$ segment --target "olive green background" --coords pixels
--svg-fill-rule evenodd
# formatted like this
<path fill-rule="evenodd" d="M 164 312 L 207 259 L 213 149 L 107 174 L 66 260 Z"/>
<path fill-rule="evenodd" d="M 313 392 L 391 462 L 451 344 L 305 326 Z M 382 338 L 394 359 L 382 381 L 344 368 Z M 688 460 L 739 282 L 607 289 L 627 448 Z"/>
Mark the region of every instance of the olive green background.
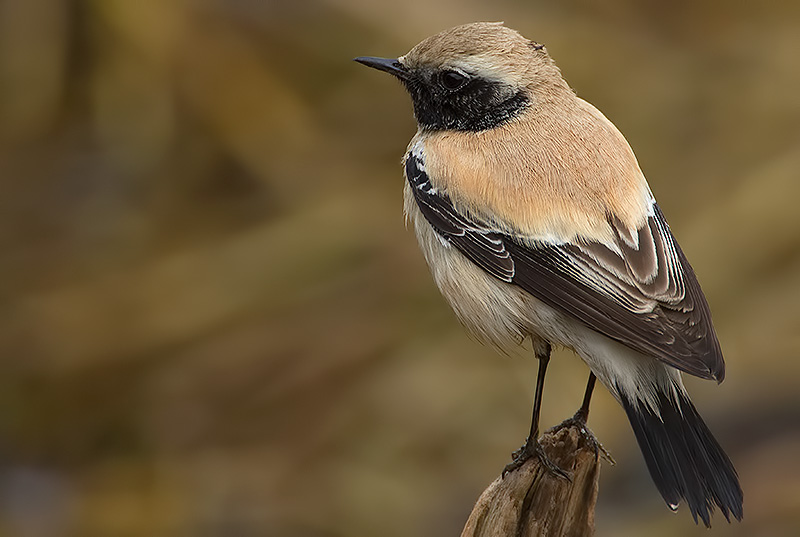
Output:
<path fill-rule="evenodd" d="M 527 431 L 536 365 L 528 348 L 509 358 L 468 338 L 436 290 L 401 213 L 401 157 L 415 127 L 408 98 L 396 80 L 350 61 L 358 55 L 397 56 L 440 29 L 475 20 L 500 20 L 546 46 L 572 86 L 616 123 L 631 143 L 674 232 L 692 262 L 709 299 L 728 366 L 724 384 L 686 380 L 696 404 L 735 462 L 745 491 L 745 522 L 729 526 L 718 516 L 711 531 L 695 527 L 686 508 L 671 515 L 650 480 L 623 412 L 603 389 L 597 392 L 589 424 L 619 463 L 602 469 L 597 522 L 599 536 L 678 535 L 790 536 L 800 534 L 800 212 L 800 2 L 475 1 L 271 0 L 1 0 L 0 13 L 0 536 L 149 536 L 424 537 L 457 535 L 475 499 L 509 459 Z M 579 406 L 588 370 L 571 352 L 557 351 L 545 388 L 544 427 L 560 422 Z"/>

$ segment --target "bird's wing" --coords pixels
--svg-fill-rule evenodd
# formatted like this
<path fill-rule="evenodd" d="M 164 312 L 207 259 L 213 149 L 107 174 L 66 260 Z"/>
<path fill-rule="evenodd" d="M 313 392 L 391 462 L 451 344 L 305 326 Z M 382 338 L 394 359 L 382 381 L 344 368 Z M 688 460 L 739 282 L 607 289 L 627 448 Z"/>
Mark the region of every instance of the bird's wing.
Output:
<path fill-rule="evenodd" d="M 516 237 L 489 223 L 459 212 L 446 194 L 433 187 L 418 155 L 408 154 L 405 164 L 405 174 L 421 213 L 441 237 L 486 272 L 503 281 L 517 285 L 551 307 L 573 316 L 591 328 L 629 347 L 695 376 L 721 381 L 724 377 L 724 362 L 711 319 L 709 308 L 692 269 L 672 234 L 658 206 L 654 202 L 652 213 L 640 229 L 632 233 L 613 216 L 608 220 L 617 235 L 614 244 L 591 242 L 559 244 Z"/>

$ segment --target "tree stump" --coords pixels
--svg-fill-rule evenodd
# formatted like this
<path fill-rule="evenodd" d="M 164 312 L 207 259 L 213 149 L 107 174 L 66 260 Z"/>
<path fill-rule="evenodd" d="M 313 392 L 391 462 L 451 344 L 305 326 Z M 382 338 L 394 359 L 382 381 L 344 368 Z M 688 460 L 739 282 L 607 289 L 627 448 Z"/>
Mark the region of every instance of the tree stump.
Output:
<path fill-rule="evenodd" d="M 599 450 L 590 433 L 586 434 L 579 425 L 566 423 L 546 432 L 539 440 L 550 460 L 570 474 L 571 481 L 552 474 L 535 457 L 525 462 L 523 466 L 503 477 L 498 477 L 481 495 L 467 521 L 461 537 L 583 537 L 594 535 L 594 514 L 599 482 Z"/>

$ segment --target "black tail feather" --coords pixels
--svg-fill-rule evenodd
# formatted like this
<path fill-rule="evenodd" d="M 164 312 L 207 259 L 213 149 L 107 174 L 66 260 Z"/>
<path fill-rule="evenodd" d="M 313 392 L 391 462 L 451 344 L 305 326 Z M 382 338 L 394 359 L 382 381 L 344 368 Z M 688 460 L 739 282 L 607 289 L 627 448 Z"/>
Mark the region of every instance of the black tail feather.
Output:
<path fill-rule="evenodd" d="M 681 390 L 677 390 L 677 401 L 660 391 L 658 395 L 659 416 L 642 401 L 637 405 L 620 397 L 653 480 L 662 496 L 674 511 L 681 500 L 685 500 L 696 523 L 699 517 L 708 528 L 715 504 L 729 522 L 731 516 L 740 521 L 743 515 L 743 495 L 736 472 L 730 460 L 713 436 L 686 395 Z"/>

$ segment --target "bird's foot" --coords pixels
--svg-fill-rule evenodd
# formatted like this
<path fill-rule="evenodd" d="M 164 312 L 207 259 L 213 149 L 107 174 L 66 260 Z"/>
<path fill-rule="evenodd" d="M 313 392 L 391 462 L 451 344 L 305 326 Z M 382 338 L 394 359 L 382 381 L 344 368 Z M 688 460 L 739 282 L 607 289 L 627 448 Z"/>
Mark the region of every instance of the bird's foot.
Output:
<path fill-rule="evenodd" d="M 564 421 L 547 431 L 550 433 L 554 433 L 562 429 L 572 427 L 576 428 L 591 448 L 610 464 L 615 465 L 616 463 L 612 456 L 596 438 L 592 432 L 588 427 L 586 423 L 586 416 L 579 410 L 574 416 Z"/>
<path fill-rule="evenodd" d="M 502 472 L 503 479 L 509 473 L 514 471 L 521 467 L 527 460 L 534 457 L 538 458 L 543 467 L 553 475 L 571 482 L 571 478 L 569 474 L 549 459 L 538 440 L 534 438 L 528 437 L 524 445 L 517 450 L 512 455 L 512 462 L 505 466 Z"/>

